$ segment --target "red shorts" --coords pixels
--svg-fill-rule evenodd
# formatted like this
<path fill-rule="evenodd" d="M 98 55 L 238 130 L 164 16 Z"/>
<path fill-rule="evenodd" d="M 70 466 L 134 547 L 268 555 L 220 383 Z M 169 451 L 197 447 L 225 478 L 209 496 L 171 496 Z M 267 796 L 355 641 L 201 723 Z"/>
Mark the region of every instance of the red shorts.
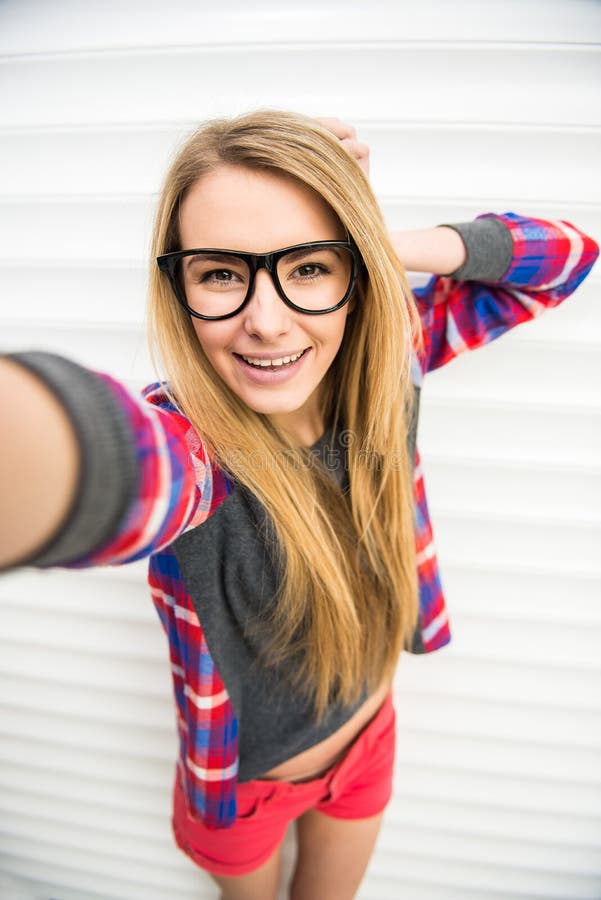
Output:
<path fill-rule="evenodd" d="M 195 863 L 208 872 L 228 876 L 239 876 L 255 870 L 268 860 L 284 839 L 288 824 L 311 808 L 339 819 L 359 819 L 371 817 L 383 811 L 391 797 L 395 746 L 395 713 L 390 694 L 380 709 L 356 738 L 344 756 L 321 777 L 300 783 L 257 779 L 239 784 L 237 790 L 238 817 L 230 828 L 211 830 L 190 816 L 178 776 L 175 780 L 172 824 L 176 843 Z"/>

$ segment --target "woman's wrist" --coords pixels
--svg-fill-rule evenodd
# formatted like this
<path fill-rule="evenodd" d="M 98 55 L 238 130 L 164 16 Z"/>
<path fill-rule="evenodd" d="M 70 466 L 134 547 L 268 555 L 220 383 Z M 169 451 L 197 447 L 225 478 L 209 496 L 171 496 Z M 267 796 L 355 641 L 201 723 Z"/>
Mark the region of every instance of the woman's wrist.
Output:
<path fill-rule="evenodd" d="M 408 231 L 401 231 L 391 232 L 389 236 L 395 250 L 405 269 L 417 272 L 426 272 L 438 275 L 449 275 L 464 265 L 467 257 L 465 245 L 459 233 L 449 226 L 438 226 L 433 228 Z"/>
<path fill-rule="evenodd" d="M 2 406 L 3 424 L 2 461 L 0 467 L 0 493 L 3 511 L 0 523 L 0 567 L 16 565 L 46 543 L 58 529 L 71 507 L 77 486 L 79 466 L 79 451 L 77 438 L 67 414 L 54 394 L 37 376 L 14 360 L 0 357 L 0 379 L 3 397 Z"/>

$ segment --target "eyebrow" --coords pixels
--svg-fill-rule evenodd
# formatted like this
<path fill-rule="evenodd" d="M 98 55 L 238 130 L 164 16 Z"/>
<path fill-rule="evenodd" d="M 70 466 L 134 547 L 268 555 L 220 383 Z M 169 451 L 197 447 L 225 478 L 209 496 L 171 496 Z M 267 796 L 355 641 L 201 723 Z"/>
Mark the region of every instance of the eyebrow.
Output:
<path fill-rule="evenodd" d="M 340 257 L 340 248 L 327 246 L 323 247 L 306 247 L 286 254 L 286 259 L 293 261 L 303 257 L 309 256 L 318 251 L 331 251 Z"/>
<path fill-rule="evenodd" d="M 187 265 L 199 260 L 203 260 L 211 262 L 226 263 L 231 262 L 232 257 L 237 257 L 235 253 L 224 252 L 222 253 L 213 252 L 209 253 L 199 252 L 199 253 L 184 257 Z"/>
<path fill-rule="evenodd" d="M 200 252 L 183 257 L 186 267 L 194 262 L 200 260 L 225 264 L 231 262 L 232 258 L 243 260 L 243 251 L 224 251 L 220 253 L 219 251 L 198 251 Z M 286 254 L 286 258 L 293 262 L 301 258 L 309 256 L 315 252 L 329 250 L 340 258 L 341 255 L 340 248 L 327 246 L 323 247 L 318 246 L 314 247 L 309 246 L 290 251 Z M 314 242 L 319 245 L 322 242 Z M 260 256 L 264 254 L 255 254 Z M 272 252 L 277 253 L 277 250 Z"/>

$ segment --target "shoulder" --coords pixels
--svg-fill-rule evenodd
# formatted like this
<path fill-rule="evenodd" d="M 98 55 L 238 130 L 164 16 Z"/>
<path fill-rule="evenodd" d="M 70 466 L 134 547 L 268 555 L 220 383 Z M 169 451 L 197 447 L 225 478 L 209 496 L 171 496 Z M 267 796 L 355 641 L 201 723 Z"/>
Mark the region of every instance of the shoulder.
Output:
<path fill-rule="evenodd" d="M 161 408 L 170 410 L 179 414 L 183 415 L 172 399 L 171 393 L 167 382 L 154 382 L 149 384 L 142 389 L 142 397 L 148 402 Z"/>
<path fill-rule="evenodd" d="M 194 467 L 196 483 L 200 491 L 202 499 L 192 520 L 189 527 L 194 527 L 206 520 L 232 492 L 235 486 L 232 479 L 213 457 L 207 445 L 191 422 L 177 404 L 167 382 L 153 382 L 142 389 L 142 396 L 147 403 L 167 414 L 172 420 L 176 420 L 183 436 Z"/>
<path fill-rule="evenodd" d="M 178 405 L 167 382 L 154 382 L 142 389 L 142 397 L 147 403 L 163 412 L 168 413 L 171 420 L 176 422 L 184 433 L 189 449 L 197 455 L 208 461 L 208 455 L 206 446 L 188 418 Z"/>

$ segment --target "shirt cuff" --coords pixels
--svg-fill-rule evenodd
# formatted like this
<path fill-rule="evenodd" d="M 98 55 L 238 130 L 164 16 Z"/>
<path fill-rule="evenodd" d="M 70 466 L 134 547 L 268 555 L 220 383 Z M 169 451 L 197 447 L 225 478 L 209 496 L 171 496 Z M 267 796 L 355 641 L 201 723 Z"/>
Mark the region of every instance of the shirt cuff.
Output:
<path fill-rule="evenodd" d="M 136 495 L 138 478 L 135 445 L 126 416 L 108 385 L 98 376 L 69 359 L 37 350 L 5 355 L 37 376 L 59 400 L 74 427 L 80 451 L 80 468 L 77 489 L 71 508 L 59 529 L 47 543 L 17 565 L 45 568 L 74 562 L 111 538 Z M 40 435 L 40 453 L 43 454 L 44 435 Z"/>
<path fill-rule="evenodd" d="M 458 233 L 462 239 L 466 249 L 466 262 L 448 276 L 461 281 L 499 282 L 509 268 L 513 254 L 513 241 L 510 230 L 501 219 L 493 215 L 486 215 L 471 222 L 445 225 Z"/>

